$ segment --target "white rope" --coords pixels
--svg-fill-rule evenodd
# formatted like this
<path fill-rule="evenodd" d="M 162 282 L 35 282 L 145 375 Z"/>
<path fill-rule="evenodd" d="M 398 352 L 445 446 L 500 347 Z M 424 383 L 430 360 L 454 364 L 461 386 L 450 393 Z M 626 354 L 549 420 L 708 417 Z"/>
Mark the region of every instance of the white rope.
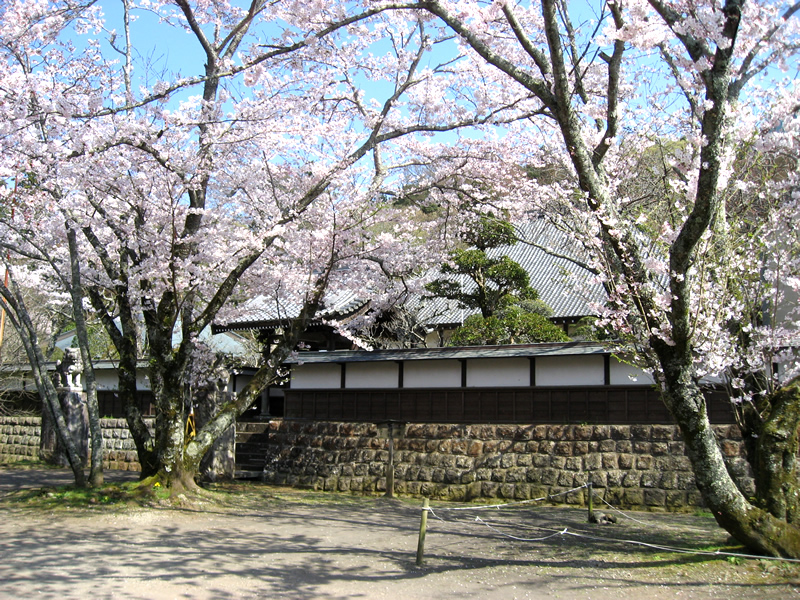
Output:
<path fill-rule="evenodd" d="M 536 538 L 526 538 L 505 533 L 476 515 L 474 522 L 481 523 L 489 529 L 499 535 L 516 541 L 529 542 L 538 542 L 565 535 L 598 541 L 620 543 L 640 546 L 668 552 L 701 556 L 721 556 L 747 559 L 780 561 L 792 563 L 800 563 L 800 559 L 754 555 L 741 553 L 728 552 L 720 550 L 712 551 L 705 551 L 655 544 L 634 540 L 602 537 L 569 531 L 566 527 L 562 530 L 555 531 L 551 534 Z M 534 499 L 507 503 L 476 506 L 456 507 L 438 507 L 437 511 L 455 511 L 497 509 L 539 502 L 574 492 L 587 487 L 588 483 L 584 485 L 568 490 Z M 650 524 L 632 517 L 610 504 L 602 496 L 596 495 L 599 499 L 612 509 L 625 517 L 642 525 L 650 526 Z M 448 522 L 437 514 L 431 506 L 422 509 L 427 511 L 435 518 L 443 522 Z M 591 489 L 589 493 L 595 493 Z M 546 528 L 538 528 L 546 531 Z"/>
<path fill-rule="evenodd" d="M 487 528 L 504 537 L 518 541 L 531 542 L 544 541 L 557 536 L 565 535 L 599 541 L 619 543 L 635 545 L 668 552 L 704 556 L 721 556 L 757 560 L 768 560 L 795 563 L 800 563 L 800 559 L 755 555 L 718 550 L 712 551 L 705 551 L 655 544 L 634 540 L 610 538 L 579 533 L 571 531 L 567 528 L 539 538 L 524 538 L 506 533 L 493 526 L 477 516 L 475 521 L 484 524 Z M 548 529 L 540 528 L 546 531 Z"/>
<path fill-rule="evenodd" d="M 796 563 L 800 563 L 800 559 L 767 556 L 728 552 L 720 550 L 712 551 L 704 551 L 654 544 L 633 540 L 611 538 L 607 538 L 600 536 L 594 536 L 568 531 L 565 529 L 562 534 L 583 538 L 602 541 L 607 541 L 637 545 L 654 549 L 677 553 L 698 555 L 703 556 L 722 556 L 761 560 L 770 560 Z"/>
<path fill-rule="evenodd" d="M 519 541 L 531 542 L 538 541 L 544 541 L 557 536 L 567 534 L 567 529 L 539 538 L 524 538 L 511 535 L 501 531 L 483 520 L 479 517 L 475 517 L 475 521 L 486 525 L 486 527 L 500 535 Z"/>
<path fill-rule="evenodd" d="M 642 525 L 648 525 L 648 523 L 635 518 L 625 513 L 621 510 L 607 502 L 603 497 L 598 494 L 595 494 L 592 490 L 593 495 L 599 499 L 604 503 L 611 509 L 626 518 L 638 523 Z"/>

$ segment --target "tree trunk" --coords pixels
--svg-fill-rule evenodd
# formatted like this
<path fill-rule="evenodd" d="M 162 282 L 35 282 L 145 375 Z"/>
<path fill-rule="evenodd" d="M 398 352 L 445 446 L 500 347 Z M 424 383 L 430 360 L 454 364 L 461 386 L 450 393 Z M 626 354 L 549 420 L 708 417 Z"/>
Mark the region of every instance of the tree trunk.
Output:
<path fill-rule="evenodd" d="M 96 381 L 89 346 L 89 337 L 84 314 L 83 303 L 84 296 L 77 243 L 76 232 L 67 222 L 66 226 L 70 258 L 71 280 L 68 285 L 72 301 L 72 311 L 75 324 L 82 362 L 82 369 L 85 380 L 88 423 L 90 435 L 90 452 L 91 460 L 90 467 L 89 484 L 94 487 L 102 486 L 104 480 L 103 467 L 103 438 L 97 396 Z"/>
<path fill-rule="evenodd" d="M 772 515 L 768 512 L 749 503 L 737 486 L 727 469 L 715 434 L 708 418 L 704 395 L 691 376 L 691 355 L 673 346 L 662 343 L 656 344 L 666 381 L 665 402 L 680 428 L 694 472 L 696 483 L 706 505 L 720 525 L 729 532 L 739 541 L 755 552 L 784 557 L 800 557 L 800 528 Z"/>
<path fill-rule="evenodd" d="M 757 500 L 760 506 L 777 518 L 796 524 L 800 515 L 800 490 L 798 490 L 798 468 L 797 464 L 798 442 L 798 426 L 800 426 L 800 379 L 795 379 L 792 383 L 776 391 L 770 399 L 772 408 L 756 439 L 756 461 L 753 465 L 756 480 Z"/>

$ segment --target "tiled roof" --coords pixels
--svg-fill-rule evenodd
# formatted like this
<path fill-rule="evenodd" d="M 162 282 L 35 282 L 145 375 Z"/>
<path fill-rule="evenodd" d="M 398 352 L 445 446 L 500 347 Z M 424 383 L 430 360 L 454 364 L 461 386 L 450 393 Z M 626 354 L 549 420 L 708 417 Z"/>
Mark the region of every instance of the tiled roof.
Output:
<path fill-rule="evenodd" d="M 522 266 L 528 272 L 531 286 L 538 291 L 541 299 L 551 307 L 554 319 L 571 319 L 594 314 L 591 303 L 602 303 L 606 297 L 601 285 L 593 281 L 593 274 L 580 265 L 582 257 L 578 244 L 566 233 L 555 227 L 544 219 L 537 219 L 517 228 L 520 241 L 514 245 L 488 249 L 487 254 L 491 257 L 507 256 Z M 414 301 L 419 303 L 422 321 L 430 325 L 460 323 L 476 310 L 459 308 L 457 302 L 440 298 L 418 298 Z M 474 282 L 465 276 L 457 276 L 466 292 L 475 287 Z"/>
<path fill-rule="evenodd" d="M 302 308 L 298 303 L 285 302 L 264 296 L 258 296 L 243 304 L 236 312 L 239 316 L 224 322 L 219 320 L 215 325 L 215 331 L 256 328 L 279 324 L 297 316 Z M 335 319 L 347 316 L 357 311 L 365 305 L 365 300 L 354 291 L 346 290 L 325 297 L 323 301 L 323 307 L 319 312 L 316 320 Z"/>
<path fill-rule="evenodd" d="M 530 278 L 530 285 L 539 292 L 540 298 L 553 309 L 553 319 L 575 319 L 596 313 L 591 307 L 591 302 L 602 303 L 605 295 L 601 285 L 592 281 L 592 274 L 580 265 L 581 249 L 569 234 L 556 228 L 545 219 L 539 218 L 517 228 L 520 240 L 517 244 L 490 249 L 486 253 L 493 257 L 508 256 L 526 269 Z M 237 310 L 239 317 L 215 324 L 215 331 L 266 327 L 294 317 L 299 313 L 300 306 L 292 303 L 281 303 L 273 298 L 258 295 Z M 418 310 L 420 321 L 428 326 L 462 323 L 465 318 L 478 311 L 459 308 L 457 302 L 445 299 L 414 296 L 407 300 L 407 305 Z M 342 291 L 324 298 L 324 307 L 317 320 L 343 318 L 367 307 L 369 299 L 354 291 Z M 462 287 L 467 290 L 475 285 L 468 277 L 460 276 Z"/>
<path fill-rule="evenodd" d="M 385 349 L 366 351 L 300 352 L 285 361 L 288 364 L 303 364 L 361 362 L 470 359 L 477 358 L 497 358 L 590 355 L 604 355 L 613 353 L 615 348 L 595 342 L 568 342 L 564 343 L 547 343 L 493 346 L 421 348 L 407 349 Z"/>

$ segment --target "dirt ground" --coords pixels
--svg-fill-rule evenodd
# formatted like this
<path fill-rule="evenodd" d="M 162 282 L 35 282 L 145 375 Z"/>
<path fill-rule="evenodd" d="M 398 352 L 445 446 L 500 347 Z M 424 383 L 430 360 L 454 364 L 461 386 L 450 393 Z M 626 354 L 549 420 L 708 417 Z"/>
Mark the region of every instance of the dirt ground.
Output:
<path fill-rule="evenodd" d="M 726 545 L 727 535 L 707 516 L 642 513 L 620 513 L 617 525 L 589 525 L 586 510 L 530 505 L 493 509 L 446 510 L 463 506 L 434 504 L 428 520 L 424 566 L 415 565 L 422 502 L 295 491 L 253 484 L 219 488 L 214 499 L 179 507 L 164 504 L 146 508 L 102 504 L 85 508 L 32 508 L 21 489 L 47 487 L 40 494 L 58 494 L 51 486 L 70 482 L 68 472 L 22 471 L 0 468 L 0 598 L 231 599 L 235 598 L 358 599 L 551 598 L 608 600 L 683 599 L 800 599 L 800 566 L 763 560 L 679 553 L 630 543 L 621 540 L 708 551 Z M 129 474 L 110 474 L 113 479 L 131 478 Z"/>

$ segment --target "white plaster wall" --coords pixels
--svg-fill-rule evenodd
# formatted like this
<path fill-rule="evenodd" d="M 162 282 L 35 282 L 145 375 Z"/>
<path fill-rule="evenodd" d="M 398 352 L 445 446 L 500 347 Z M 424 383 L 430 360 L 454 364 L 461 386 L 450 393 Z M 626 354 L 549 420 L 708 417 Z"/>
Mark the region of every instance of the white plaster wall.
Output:
<path fill-rule="evenodd" d="M 467 361 L 467 387 L 496 387 L 527 386 L 530 382 L 530 361 L 526 358 L 508 358 L 506 359 L 472 359 Z"/>
<path fill-rule="evenodd" d="M 536 357 L 535 386 L 565 386 L 604 385 L 604 359 L 602 355 L 596 356 L 572 356 Z"/>
<path fill-rule="evenodd" d="M 367 362 L 365 363 L 348 363 L 346 366 L 346 388 L 398 388 L 399 365 L 394 362 Z"/>
<path fill-rule="evenodd" d="M 612 356 L 610 362 L 610 385 L 645 385 L 654 383 L 653 377 L 636 367 L 619 361 Z"/>
<path fill-rule="evenodd" d="M 290 388 L 299 389 L 336 389 L 340 388 L 341 382 L 341 368 L 339 364 L 306 364 L 302 365 L 297 365 L 292 368 Z"/>
<path fill-rule="evenodd" d="M 436 360 L 434 361 L 408 361 L 404 363 L 404 388 L 426 388 L 461 387 L 461 363 L 457 360 Z"/>
<path fill-rule="evenodd" d="M 118 378 L 116 370 L 104 369 L 97 369 L 95 372 L 95 377 L 98 390 L 102 391 L 109 390 L 118 390 Z M 137 376 L 137 388 L 144 391 L 151 390 L 150 385 L 149 378 L 145 375 L 139 372 Z"/>

